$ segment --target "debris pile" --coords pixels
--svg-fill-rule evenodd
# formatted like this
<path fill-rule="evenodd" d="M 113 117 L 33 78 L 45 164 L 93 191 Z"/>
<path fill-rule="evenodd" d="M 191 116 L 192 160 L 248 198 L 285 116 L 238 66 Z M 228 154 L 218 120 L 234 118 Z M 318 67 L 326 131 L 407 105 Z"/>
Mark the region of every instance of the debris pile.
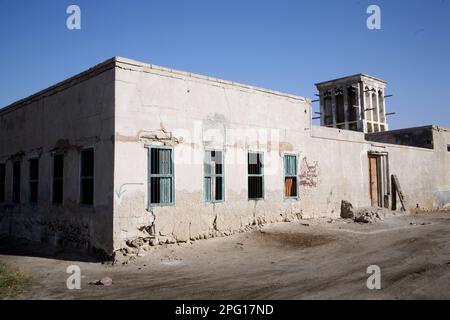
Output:
<path fill-rule="evenodd" d="M 350 202 L 343 200 L 341 204 L 341 217 L 345 219 L 351 219 L 357 223 L 374 223 L 379 221 L 383 221 L 388 211 L 387 209 L 376 207 L 366 207 L 354 208 Z"/>
<path fill-rule="evenodd" d="M 150 250 L 151 247 L 159 244 L 157 238 L 153 237 L 146 237 L 144 238 L 140 237 L 135 239 L 126 241 L 126 246 L 114 252 L 112 258 L 114 264 L 126 264 L 137 257 L 146 255 L 143 252 Z"/>
<path fill-rule="evenodd" d="M 164 234 L 160 231 L 156 234 L 154 224 L 143 226 L 137 229 L 142 233 L 139 237 L 125 241 L 121 248 L 114 251 L 111 258 L 113 264 L 127 264 L 139 257 L 145 256 L 148 252 L 164 246 L 175 245 L 191 244 L 196 241 L 210 238 L 230 236 L 237 233 L 246 232 L 259 229 L 264 225 L 274 222 L 288 222 L 302 219 L 302 212 L 296 212 L 294 209 L 279 216 L 277 220 L 270 220 L 263 216 L 254 217 L 252 221 L 238 229 L 221 229 L 217 224 L 217 215 L 214 220 L 212 228 L 206 232 L 196 235 L 190 235 L 186 238 L 179 238 L 173 233 L 168 232 Z M 303 223 L 304 226 L 309 226 L 309 223 Z"/>

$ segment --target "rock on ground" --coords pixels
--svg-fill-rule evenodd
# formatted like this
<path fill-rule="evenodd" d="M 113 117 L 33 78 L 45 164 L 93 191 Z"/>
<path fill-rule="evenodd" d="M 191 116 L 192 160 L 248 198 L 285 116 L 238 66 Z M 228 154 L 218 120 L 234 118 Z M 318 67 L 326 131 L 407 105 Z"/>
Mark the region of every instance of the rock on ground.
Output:
<path fill-rule="evenodd" d="M 345 219 L 351 219 L 355 222 L 360 223 L 372 223 L 384 220 L 384 219 L 389 211 L 388 209 L 376 207 L 366 207 L 354 208 L 350 202 L 343 200 L 341 203 L 341 217 Z"/>

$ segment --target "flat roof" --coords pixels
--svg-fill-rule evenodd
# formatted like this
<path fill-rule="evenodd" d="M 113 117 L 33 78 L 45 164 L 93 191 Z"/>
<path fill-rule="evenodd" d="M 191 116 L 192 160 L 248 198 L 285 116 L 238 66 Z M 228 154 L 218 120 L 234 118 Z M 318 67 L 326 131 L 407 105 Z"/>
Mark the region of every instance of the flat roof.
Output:
<path fill-rule="evenodd" d="M 347 80 L 353 78 L 366 78 L 377 81 L 387 84 L 387 81 L 384 80 L 367 74 L 361 73 L 357 73 L 359 74 L 349 75 L 351 76 L 346 76 L 334 79 L 321 82 L 315 84 L 315 86 L 322 86 L 332 82 L 338 82 Z"/>
<path fill-rule="evenodd" d="M 74 76 L 68 78 L 51 86 L 37 92 L 29 96 L 22 99 L 16 101 L 0 109 L 0 115 L 6 113 L 13 111 L 23 106 L 25 106 L 35 101 L 57 93 L 73 86 L 89 79 L 97 75 L 102 73 L 115 67 L 115 58 L 111 58 L 96 65 Z"/>
<path fill-rule="evenodd" d="M 204 76 L 199 74 L 177 70 L 138 61 L 126 58 L 116 56 L 98 64 L 76 75 L 66 79 L 58 83 L 22 99 L 16 101 L 0 109 L 0 114 L 6 113 L 31 103 L 34 101 L 59 92 L 91 78 L 106 71 L 116 67 L 120 64 L 124 64 L 167 73 L 175 74 L 180 76 L 191 77 L 217 83 L 225 84 L 262 92 L 275 95 L 282 96 L 303 101 L 311 104 L 311 99 L 291 94 L 264 88 L 221 79 L 219 78 Z"/>
<path fill-rule="evenodd" d="M 125 64 L 133 66 L 138 67 L 144 68 L 148 70 L 153 70 L 172 74 L 170 75 L 175 75 L 194 78 L 204 80 L 211 82 L 223 84 L 230 85 L 251 90 L 258 91 L 266 93 L 290 98 L 303 101 L 309 103 L 311 102 L 311 99 L 306 98 L 302 96 L 295 95 L 261 87 L 255 86 L 218 78 L 214 77 L 206 76 L 190 72 L 182 71 L 152 64 L 149 64 L 135 60 L 121 57 L 115 57 L 117 64 Z"/>

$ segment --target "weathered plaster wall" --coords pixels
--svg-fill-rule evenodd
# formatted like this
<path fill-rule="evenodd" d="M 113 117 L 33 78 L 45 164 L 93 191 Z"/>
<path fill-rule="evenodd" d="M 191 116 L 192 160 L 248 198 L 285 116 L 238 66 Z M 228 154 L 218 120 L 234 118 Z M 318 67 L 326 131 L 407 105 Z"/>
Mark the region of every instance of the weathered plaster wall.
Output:
<path fill-rule="evenodd" d="M 434 149 L 422 148 L 391 144 L 365 141 L 364 134 L 322 127 L 312 127 L 311 140 L 305 144 L 305 153 L 318 160 L 320 171 L 318 188 L 313 189 L 303 200 L 304 208 L 321 213 L 339 213 L 341 200 L 347 200 L 357 206 L 370 206 L 368 152 L 381 152 L 389 154 L 389 175 L 397 174 L 406 202 L 406 210 L 433 210 L 448 207 L 450 203 L 450 154 L 447 150 L 447 144 L 450 144 L 450 133 L 445 129 L 433 126 L 432 132 L 434 143 Z M 318 203 L 326 204 L 329 206 L 321 205 L 318 209 L 314 204 Z"/>
<path fill-rule="evenodd" d="M 434 151 L 425 151 L 425 149 L 401 148 L 394 146 L 388 146 L 391 174 L 397 174 L 403 194 L 404 193 L 407 205 L 407 209 L 414 209 L 418 203 L 423 208 L 435 208 L 435 197 L 436 188 L 438 188 L 439 174 L 436 169 L 437 159 Z"/>
<path fill-rule="evenodd" d="M 303 98 L 139 63 L 131 60 L 119 59 L 116 70 L 115 170 L 114 225 L 114 249 L 122 248 L 126 241 L 149 236 L 150 226 L 154 225 L 157 242 L 175 242 L 226 234 L 267 222 L 289 220 L 299 217 L 339 216 L 341 201 L 347 200 L 358 206 L 370 206 L 368 152 L 388 152 L 390 173 L 398 176 L 409 208 L 439 208 L 448 203 L 450 180 L 447 172 L 449 157 L 446 147 L 448 132 L 434 132 L 435 150 L 366 141 L 363 133 L 322 127 L 311 126 L 309 102 Z M 175 206 L 147 208 L 147 155 L 146 144 L 163 144 L 173 146 L 175 163 Z M 225 202 L 213 204 L 203 202 L 203 153 L 208 148 L 225 149 Z M 248 150 L 265 151 L 265 200 L 251 201 L 247 200 L 247 176 L 246 155 Z M 298 167 L 300 195 L 299 200 L 283 200 L 283 171 L 282 156 L 285 152 L 298 154 L 299 163 Z"/>
<path fill-rule="evenodd" d="M 437 160 L 434 165 L 436 169 L 435 169 L 438 175 L 437 196 L 436 205 L 442 208 L 450 208 L 450 147 L 450 130 L 445 128 L 437 127 L 435 125 L 434 132 L 434 138 L 433 138 L 435 147 Z"/>
<path fill-rule="evenodd" d="M 446 144 L 450 144 L 450 134 L 447 129 L 433 126 L 433 130 L 434 149 L 430 150 L 421 148 L 408 147 L 392 145 L 385 145 L 389 153 L 391 172 L 399 177 L 399 181 L 405 195 L 408 209 L 414 210 L 415 209 L 423 210 L 440 209 L 448 207 L 450 203 L 450 152 L 447 152 Z"/>
<path fill-rule="evenodd" d="M 116 194 L 114 202 L 114 248 L 120 248 L 126 239 L 149 235 L 137 229 L 151 225 L 155 220 L 155 231 L 161 241 L 182 241 L 241 230 L 253 224 L 290 219 L 301 214 L 300 202 L 293 200 L 283 201 L 283 171 L 282 156 L 286 151 L 301 155 L 301 136 L 308 136 L 310 108 L 306 100 L 302 98 L 214 79 L 139 64 L 124 59 L 116 68 L 116 113 L 115 190 L 126 190 L 120 197 Z M 161 139 L 148 139 L 158 132 L 163 136 L 163 132 L 171 133 L 173 140 L 164 141 L 174 146 L 175 170 L 175 205 L 170 207 L 156 207 L 147 212 L 147 156 L 146 143 L 155 144 L 162 143 Z M 203 156 L 205 148 L 214 148 L 225 150 L 225 202 L 214 204 L 203 202 Z M 265 200 L 251 201 L 247 200 L 247 150 L 265 150 Z"/>
<path fill-rule="evenodd" d="M 0 111 L 0 163 L 6 163 L 6 202 L 0 205 L 0 234 L 47 243 L 57 246 L 72 246 L 99 249 L 110 253 L 112 248 L 113 161 L 114 109 L 114 63 L 110 61 L 52 87 Z M 93 208 L 83 207 L 79 205 L 80 181 L 80 150 L 84 147 L 95 147 L 95 204 Z M 53 151 L 64 152 L 64 197 L 62 206 L 52 205 L 52 155 Z M 28 160 L 33 157 L 39 157 L 39 184 L 38 205 L 29 205 L 29 167 Z M 12 203 L 12 158 L 15 154 L 21 161 L 21 201 L 19 205 Z"/>
<path fill-rule="evenodd" d="M 368 166 L 367 153 L 370 149 L 369 145 L 364 142 L 364 133 L 324 127 L 312 126 L 310 135 L 304 138 L 302 150 L 310 165 L 316 163 L 318 168 L 319 173 L 314 188 L 308 183 L 301 185 L 302 205 L 311 216 L 325 216 L 338 217 L 340 213 L 341 200 L 345 200 L 349 201 L 356 206 L 365 206 L 370 205 L 370 201 L 368 181 Z"/>

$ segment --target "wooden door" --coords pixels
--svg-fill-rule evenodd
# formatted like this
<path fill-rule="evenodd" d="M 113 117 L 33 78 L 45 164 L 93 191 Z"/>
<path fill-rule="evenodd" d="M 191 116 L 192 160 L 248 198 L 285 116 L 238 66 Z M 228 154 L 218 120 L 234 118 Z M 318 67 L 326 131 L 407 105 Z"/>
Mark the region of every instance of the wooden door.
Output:
<path fill-rule="evenodd" d="M 369 182 L 371 201 L 371 205 L 375 207 L 379 205 L 378 183 L 378 174 L 377 157 L 373 156 L 369 156 Z"/>

